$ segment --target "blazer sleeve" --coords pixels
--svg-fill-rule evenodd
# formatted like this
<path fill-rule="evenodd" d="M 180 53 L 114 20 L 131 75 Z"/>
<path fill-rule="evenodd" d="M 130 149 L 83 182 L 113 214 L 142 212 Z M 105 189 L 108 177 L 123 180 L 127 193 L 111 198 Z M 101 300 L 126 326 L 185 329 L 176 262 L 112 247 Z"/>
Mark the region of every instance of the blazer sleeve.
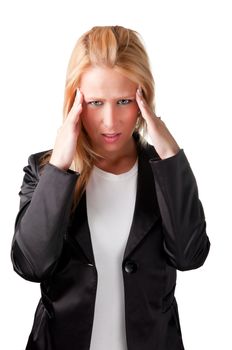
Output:
<path fill-rule="evenodd" d="M 22 277 L 28 280 L 36 282 L 40 282 L 46 279 L 52 272 L 55 268 L 63 246 L 63 236 L 66 229 L 67 229 L 75 185 L 79 174 L 71 170 L 64 171 L 49 163 L 44 166 L 41 176 L 39 176 L 38 165 L 34 155 L 30 155 L 28 159 L 28 165 L 23 168 L 25 173 L 23 179 L 21 189 L 19 193 L 20 199 L 19 211 L 16 217 L 15 224 L 14 235 L 11 247 L 11 258 L 14 270 Z"/>
<path fill-rule="evenodd" d="M 157 158 L 150 159 L 150 162 L 154 176 L 158 202 L 162 219 L 162 224 L 164 236 L 164 248 L 170 265 L 181 271 L 195 269 L 202 266 L 208 254 L 210 247 L 210 242 L 206 232 L 206 224 L 204 212 L 202 204 L 198 196 L 198 189 L 195 177 L 183 149 L 180 149 L 177 154 L 169 158 L 161 160 Z"/>

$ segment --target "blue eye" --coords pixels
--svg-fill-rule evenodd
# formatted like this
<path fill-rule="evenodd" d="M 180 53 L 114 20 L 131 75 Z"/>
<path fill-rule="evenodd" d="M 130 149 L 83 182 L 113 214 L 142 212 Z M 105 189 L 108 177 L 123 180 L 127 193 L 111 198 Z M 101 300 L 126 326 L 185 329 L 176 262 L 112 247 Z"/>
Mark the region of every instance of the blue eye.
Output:
<path fill-rule="evenodd" d="M 94 106 L 100 106 L 102 104 L 101 101 L 91 101 L 87 103 L 91 105 Z"/>
<path fill-rule="evenodd" d="M 123 100 L 119 100 L 119 104 L 124 105 L 126 105 L 132 102 L 132 100 L 128 99 L 121 99 Z M 121 102 L 123 103 L 120 103 Z"/>

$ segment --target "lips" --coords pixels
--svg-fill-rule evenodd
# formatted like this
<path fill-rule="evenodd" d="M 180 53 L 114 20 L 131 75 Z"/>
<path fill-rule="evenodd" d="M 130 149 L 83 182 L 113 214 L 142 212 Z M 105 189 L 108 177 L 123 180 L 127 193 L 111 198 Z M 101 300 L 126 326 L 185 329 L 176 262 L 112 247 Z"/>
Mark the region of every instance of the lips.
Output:
<path fill-rule="evenodd" d="M 108 137 L 114 137 L 120 134 L 118 133 L 104 133 L 101 135 Z"/>
<path fill-rule="evenodd" d="M 114 142 L 118 141 L 118 138 L 119 140 L 121 134 L 119 133 L 103 133 L 102 135 L 105 141 L 105 142 L 110 143 L 114 143 Z"/>

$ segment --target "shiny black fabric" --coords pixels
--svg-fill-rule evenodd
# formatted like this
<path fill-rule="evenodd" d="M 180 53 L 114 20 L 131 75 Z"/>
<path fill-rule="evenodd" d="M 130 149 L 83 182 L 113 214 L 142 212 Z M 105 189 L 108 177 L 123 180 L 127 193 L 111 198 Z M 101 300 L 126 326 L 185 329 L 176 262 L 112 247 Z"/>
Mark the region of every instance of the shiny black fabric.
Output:
<path fill-rule="evenodd" d="M 121 265 L 125 296 L 125 311 L 127 344 L 128 350 L 184 350 L 177 303 L 175 297 L 176 269 L 183 271 L 198 268 L 203 265 L 210 248 L 210 243 L 206 231 L 206 226 L 203 208 L 198 196 L 197 184 L 188 161 L 182 148 L 175 156 L 161 160 L 152 145 L 141 146 L 135 135 L 139 156 L 137 193 L 134 216 Z M 98 276 L 87 218 L 85 192 L 74 214 L 70 215 L 71 206 L 75 184 L 80 174 L 70 170 L 63 171 L 48 163 L 41 171 L 38 167 L 38 159 L 44 152 L 29 156 L 28 164 L 24 169 L 25 174 L 20 192 L 20 208 L 15 223 L 15 232 L 12 243 L 11 256 L 14 270 L 26 280 L 40 283 L 41 295 L 35 314 L 34 321 L 26 347 L 27 350 L 89 350 L 92 330 Z"/>

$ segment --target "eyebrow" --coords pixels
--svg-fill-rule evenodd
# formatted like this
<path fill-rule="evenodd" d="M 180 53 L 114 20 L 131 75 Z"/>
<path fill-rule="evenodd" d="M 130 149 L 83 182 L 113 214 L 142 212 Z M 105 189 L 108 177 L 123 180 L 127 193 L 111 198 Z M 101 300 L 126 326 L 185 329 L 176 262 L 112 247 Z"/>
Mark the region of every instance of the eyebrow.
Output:
<path fill-rule="evenodd" d="M 112 100 L 128 99 L 132 99 L 136 96 L 134 95 L 135 96 L 129 95 L 125 96 L 121 96 L 116 98 L 112 98 Z M 104 100 L 106 99 L 99 97 L 95 97 L 91 96 L 89 97 L 85 97 L 86 100 Z"/>

